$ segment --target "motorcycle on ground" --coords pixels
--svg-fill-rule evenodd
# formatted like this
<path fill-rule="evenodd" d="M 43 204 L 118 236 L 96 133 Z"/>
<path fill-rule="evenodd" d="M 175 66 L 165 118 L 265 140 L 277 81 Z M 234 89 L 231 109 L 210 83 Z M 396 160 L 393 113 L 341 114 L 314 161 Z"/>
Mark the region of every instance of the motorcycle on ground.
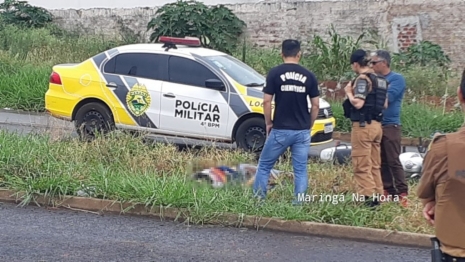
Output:
<path fill-rule="evenodd" d="M 399 156 L 400 161 L 402 165 L 406 178 L 410 180 L 415 180 L 420 178 L 422 170 L 424 157 L 428 146 L 425 144 L 422 138 L 419 138 L 419 144 L 417 147 L 417 152 L 406 152 L 406 151 L 404 146 L 402 152 Z"/>
<path fill-rule="evenodd" d="M 334 164 L 340 165 L 344 165 L 350 162 L 351 153 L 352 147 L 342 143 L 339 141 L 337 141 L 335 146 L 334 147 L 326 148 L 320 151 L 320 156 L 319 154 L 320 161 L 325 162 L 331 162 Z"/>
<path fill-rule="evenodd" d="M 423 167 L 423 162 L 429 145 L 433 139 L 437 135 L 444 134 L 443 132 L 437 131 L 435 133 L 431 134 L 430 138 L 426 140 L 419 138 L 419 144 L 417 147 L 417 152 L 406 152 L 405 147 L 402 154 L 401 152 L 399 157 L 405 173 L 407 179 L 411 179 L 415 180 L 420 179 Z"/>
<path fill-rule="evenodd" d="M 405 175 L 408 180 L 416 180 L 420 178 L 423 166 L 423 161 L 429 144 L 433 138 L 437 134 L 443 134 L 440 132 L 436 132 L 428 139 L 424 140 L 423 138 L 419 138 L 419 143 L 417 147 L 417 152 L 406 152 L 406 147 L 403 145 L 402 152 L 399 156 L 400 161 L 402 165 Z M 320 153 L 320 160 L 324 162 L 332 162 L 333 164 L 344 165 L 351 161 L 350 159 L 352 147 L 341 143 L 337 141 L 336 146 L 324 149 Z"/>

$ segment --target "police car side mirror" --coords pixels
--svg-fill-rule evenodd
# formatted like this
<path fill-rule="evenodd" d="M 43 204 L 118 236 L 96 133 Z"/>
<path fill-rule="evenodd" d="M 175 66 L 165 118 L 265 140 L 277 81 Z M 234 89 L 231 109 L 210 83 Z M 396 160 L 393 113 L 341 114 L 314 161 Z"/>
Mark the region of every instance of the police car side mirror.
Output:
<path fill-rule="evenodd" d="M 209 79 L 205 81 L 205 86 L 208 88 L 214 89 L 219 91 L 223 91 L 225 90 L 225 86 L 223 82 L 221 80 L 215 79 Z"/>

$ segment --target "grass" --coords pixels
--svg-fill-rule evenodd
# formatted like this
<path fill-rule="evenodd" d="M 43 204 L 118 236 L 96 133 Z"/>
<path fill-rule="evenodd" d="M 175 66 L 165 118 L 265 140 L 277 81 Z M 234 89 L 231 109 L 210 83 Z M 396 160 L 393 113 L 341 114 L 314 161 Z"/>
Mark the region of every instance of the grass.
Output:
<path fill-rule="evenodd" d="M 47 90 L 50 73 L 53 65 L 63 63 L 80 62 L 100 52 L 116 46 L 131 43 L 131 41 L 119 41 L 96 36 L 80 36 L 59 30 L 55 27 L 50 27 L 39 29 L 20 29 L 12 25 L 1 25 L 0 33 L 0 107 L 41 112 L 45 110 L 44 95 Z M 403 68 L 396 65 L 396 70 L 404 73 L 409 89 L 401 118 L 404 124 L 403 134 L 410 137 L 427 136 L 437 130 L 447 132 L 454 131 L 462 124 L 463 118 L 460 112 L 443 113 L 438 109 L 432 108 L 416 103 L 407 102 L 426 95 L 442 96 L 446 94 L 453 94 L 453 90 L 456 86 L 457 78 L 453 73 L 447 82 L 444 73 L 436 68 L 415 67 Z M 269 69 L 282 62 L 278 50 L 271 50 L 252 47 L 248 47 L 243 54 L 242 49 L 232 54 L 240 59 L 245 58 L 245 62 L 262 74 L 266 74 Z M 328 69 L 333 67 L 326 62 L 324 68 L 319 65 L 325 61 L 315 60 L 315 53 L 305 52 L 302 60 L 302 64 L 316 73 L 320 80 L 337 79 L 342 79 L 348 75 L 339 76 L 343 64 L 338 64 L 337 71 L 330 75 Z M 342 107 L 336 102 L 331 102 L 338 121 L 336 131 L 350 131 L 347 120 L 342 117 Z M 346 52 L 347 50 L 338 49 L 327 54 L 333 56 L 340 52 Z M 319 46 L 329 45 L 320 39 Z M 337 47 L 337 43 L 331 43 Z M 429 121 L 424 121 L 425 117 Z"/>
<path fill-rule="evenodd" d="M 48 86 L 48 84 L 50 73 L 50 67 L 46 66 L 36 66 L 29 64 L 24 65 L 11 63 L 10 66 L 0 66 L 0 94 L 1 98 L 0 103 L 1 108 L 10 108 L 29 111 L 41 112 L 45 110 L 45 99 L 44 95 Z M 5 65 L 2 60 L 6 60 L 6 58 L 0 56 L 0 64 Z"/>
<path fill-rule="evenodd" d="M 50 27 L 38 29 L 27 29 L 21 28 L 11 25 L 1 25 L 0 30 L 0 106 L 3 108 L 10 108 L 31 111 L 44 111 L 45 102 L 44 95 L 47 90 L 49 78 L 52 66 L 56 64 L 80 62 L 100 52 L 115 46 L 126 44 L 124 41 L 118 41 L 96 36 L 82 37 L 58 30 L 54 27 Z"/>
<path fill-rule="evenodd" d="M 343 202 L 319 202 L 307 203 L 301 207 L 291 206 L 293 187 L 292 180 L 284 176 L 279 186 L 269 193 L 268 200 L 263 206 L 258 208 L 252 197 L 250 188 L 232 185 L 219 189 L 214 189 L 209 186 L 192 182 L 189 178 L 195 165 L 198 169 L 202 163 L 253 163 L 253 156 L 236 151 L 229 151 L 210 148 L 195 151 L 191 150 L 179 151 L 175 146 L 143 143 L 141 139 L 114 132 L 111 136 L 98 138 L 90 143 L 82 143 L 76 140 L 54 140 L 48 135 L 20 135 L 0 131 L 0 187 L 26 192 L 25 203 L 32 200 L 35 194 L 41 193 L 51 196 L 76 195 L 79 190 L 91 189 L 90 195 L 97 198 L 142 203 L 148 206 L 167 206 L 179 208 L 187 208 L 190 221 L 197 223 L 208 223 L 225 213 L 253 215 L 286 219 L 368 227 L 420 233 L 433 233 L 421 216 L 421 207 L 415 196 L 415 186 L 411 187 L 412 200 L 409 208 L 405 209 L 394 203 L 385 204 L 376 212 L 367 209 L 356 204 L 347 196 Z M 339 196 L 346 194 L 351 195 L 355 187 L 351 170 L 346 167 L 317 163 L 309 163 L 309 194 Z M 292 171 L 290 160 L 281 159 L 276 168 L 285 171 Z"/>
<path fill-rule="evenodd" d="M 429 137 L 437 131 L 446 132 L 454 132 L 462 126 L 464 122 L 464 114 L 460 111 L 449 112 L 444 114 L 441 108 L 434 108 L 424 104 L 404 102 L 402 106 L 401 118 L 402 128 L 402 136 L 415 138 L 424 137 Z M 336 120 L 336 131 L 345 132 L 350 132 L 351 128 L 351 122 L 343 116 L 343 112 L 342 103 L 339 101 L 330 101 L 331 106 Z"/>

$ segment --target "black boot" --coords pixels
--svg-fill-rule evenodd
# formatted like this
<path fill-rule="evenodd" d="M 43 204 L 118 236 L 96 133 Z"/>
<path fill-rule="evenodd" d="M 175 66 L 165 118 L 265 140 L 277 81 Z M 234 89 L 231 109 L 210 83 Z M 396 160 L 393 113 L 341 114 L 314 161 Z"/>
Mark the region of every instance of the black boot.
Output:
<path fill-rule="evenodd" d="M 373 198 L 374 197 L 368 197 L 368 196 L 365 198 L 366 200 L 364 204 L 368 207 L 371 208 L 375 208 L 380 205 L 380 203 L 377 197 Z"/>

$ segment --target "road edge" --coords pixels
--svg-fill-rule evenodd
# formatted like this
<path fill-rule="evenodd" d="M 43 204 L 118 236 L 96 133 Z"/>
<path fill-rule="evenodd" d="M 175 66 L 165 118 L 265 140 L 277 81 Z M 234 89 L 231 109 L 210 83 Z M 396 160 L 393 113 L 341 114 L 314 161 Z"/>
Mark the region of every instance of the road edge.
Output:
<path fill-rule="evenodd" d="M 13 122 L 7 121 L 0 121 L 0 125 L 1 124 L 16 126 L 26 126 L 36 128 L 51 128 L 50 123 L 24 123 L 12 121 Z M 44 112 L 33 112 L 18 110 L 10 110 L 0 109 L 0 113 L 6 113 L 24 115 L 28 115 L 34 117 L 46 116 L 53 118 L 52 116 Z M 342 142 L 351 142 L 350 132 L 346 132 L 334 131 L 332 138 L 334 140 L 339 140 Z M 401 144 L 403 146 L 419 146 L 419 138 L 402 137 Z M 65 129 L 73 129 L 71 128 L 62 128 Z"/>
<path fill-rule="evenodd" d="M 53 128 L 50 124 L 34 123 L 28 123 L 10 122 L 0 121 L 0 125 L 21 126 L 21 127 L 42 128 L 49 129 Z M 350 143 L 351 141 L 351 134 L 349 133 L 335 131 L 333 134 L 332 140 L 324 143 L 324 144 L 337 140 L 341 141 L 342 143 L 347 142 L 345 143 Z M 415 146 L 415 147 L 420 145 L 418 139 L 419 138 L 412 138 L 402 137 L 401 139 L 401 146 Z M 75 129 L 71 128 L 62 127 L 61 129 L 71 131 Z"/>
<path fill-rule="evenodd" d="M 208 223 L 214 225 L 220 225 L 277 231 L 289 233 L 354 240 L 372 242 L 383 244 L 422 248 L 429 248 L 431 235 L 358 227 L 300 221 L 294 221 L 252 216 L 228 214 L 226 215 L 221 215 L 215 220 Z M 91 211 L 101 213 L 112 213 L 132 215 L 159 217 L 161 219 L 165 219 L 177 221 L 186 219 L 187 210 L 168 207 L 148 207 L 142 204 L 134 203 L 124 203 L 119 201 L 115 201 L 86 197 L 66 196 L 59 198 L 52 198 L 41 195 L 36 195 L 35 199 L 29 203 L 31 205 L 36 204 L 46 206 L 60 207 L 80 211 Z M 0 202 L 20 203 L 25 195 L 24 193 L 14 191 L 5 189 L 0 189 Z"/>

